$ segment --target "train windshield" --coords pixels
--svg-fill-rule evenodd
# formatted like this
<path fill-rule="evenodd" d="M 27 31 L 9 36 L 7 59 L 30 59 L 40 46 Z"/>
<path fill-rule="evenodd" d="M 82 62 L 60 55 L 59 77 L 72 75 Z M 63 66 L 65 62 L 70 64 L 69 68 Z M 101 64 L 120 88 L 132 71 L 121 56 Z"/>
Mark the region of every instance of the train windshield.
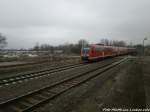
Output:
<path fill-rule="evenodd" d="M 89 48 L 82 48 L 82 53 L 84 54 L 88 54 L 89 50 Z"/>

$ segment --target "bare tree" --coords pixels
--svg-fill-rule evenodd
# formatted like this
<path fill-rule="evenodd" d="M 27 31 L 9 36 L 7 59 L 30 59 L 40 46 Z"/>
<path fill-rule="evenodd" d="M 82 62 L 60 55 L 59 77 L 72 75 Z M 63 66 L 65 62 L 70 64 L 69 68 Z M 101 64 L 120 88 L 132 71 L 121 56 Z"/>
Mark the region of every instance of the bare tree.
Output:
<path fill-rule="evenodd" d="M 0 33 L 0 49 L 4 48 L 4 46 L 5 48 L 7 44 L 6 37 Z"/>
<path fill-rule="evenodd" d="M 33 47 L 33 50 L 39 51 L 40 48 L 39 43 L 35 43 L 37 44 Z"/>
<path fill-rule="evenodd" d="M 82 39 L 78 41 L 78 46 L 80 50 L 83 46 L 84 47 L 88 46 L 89 42 L 86 40 Z"/>
<path fill-rule="evenodd" d="M 100 43 L 106 45 L 111 46 L 115 46 L 122 47 L 126 46 L 126 43 L 124 41 L 112 40 L 105 39 L 101 39 Z"/>
<path fill-rule="evenodd" d="M 113 46 L 125 47 L 126 45 L 127 44 L 123 41 L 118 41 L 114 40 L 113 42 Z"/>
<path fill-rule="evenodd" d="M 100 43 L 106 45 L 112 45 L 112 41 L 107 39 L 101 39 Z"/>

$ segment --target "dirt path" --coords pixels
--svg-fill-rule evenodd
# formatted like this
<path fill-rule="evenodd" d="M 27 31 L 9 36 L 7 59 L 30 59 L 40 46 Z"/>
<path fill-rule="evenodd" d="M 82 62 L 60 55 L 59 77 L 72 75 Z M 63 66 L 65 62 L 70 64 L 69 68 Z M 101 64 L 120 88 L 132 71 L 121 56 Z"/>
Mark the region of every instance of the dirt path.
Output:
<path fill-rule="evenodd" d="M 145 102 L 145 93 L 143 79 L 142 69 L 140 63 L 138 62 L 131 62 L 131 63 L 126 69 L 122 71 L 122 73 L 118 76 L 117 81 L 111 89 L 109 93 L 104 100 L 104 106 L 103 104 L 102 108 L 106 108 L 129 109 L 142 109 L 146 107 Z"/>
<path fill-rule="evenodd" d="M 149 108 L 150 108 L 150 57 L 145 57 L 142 61 L 142 63 L 143 67 L 142 65 L 144 79 L 144 85 L 145 91 L 146 95 L 145 93 L 146 97 L 146 107 Z"/>

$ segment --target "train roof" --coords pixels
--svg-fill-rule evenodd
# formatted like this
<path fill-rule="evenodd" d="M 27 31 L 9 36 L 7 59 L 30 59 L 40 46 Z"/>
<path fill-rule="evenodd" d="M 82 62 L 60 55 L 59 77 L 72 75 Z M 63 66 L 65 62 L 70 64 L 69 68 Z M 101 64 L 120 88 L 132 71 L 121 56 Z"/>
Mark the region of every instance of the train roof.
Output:
<path fill-rule="evenodd" d="M 134 49 L 136 48 L 130 47 L 123 47 L 111 46 L 106 45 L 102 44 L 91 44 L 88 46 L 93 47 L 102 47 L 109 48 L 113 48 L 126 49 Z"/>

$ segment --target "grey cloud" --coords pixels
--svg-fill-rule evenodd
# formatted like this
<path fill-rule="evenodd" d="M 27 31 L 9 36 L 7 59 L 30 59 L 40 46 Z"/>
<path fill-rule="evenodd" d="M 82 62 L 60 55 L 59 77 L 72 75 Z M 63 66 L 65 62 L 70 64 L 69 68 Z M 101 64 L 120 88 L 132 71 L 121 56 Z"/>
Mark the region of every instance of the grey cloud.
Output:
<path fill-rule="evenodd" d="M 150 1 L 148 0 L 89 0 L 0 0 L 0 15 L 2 15 L 0 18 L 0 32 L 4 33 L 7 36 L 9 45 L 7 46 L 10 48 L 29 48 L 33 46 L 36 42 L 43 43 L 48 43 L 54 45 L 61 44 L 67 42 L 77 42 L 78 39 L 84 38 L 88 40 L 93 43 L 98 41 L 102 38 L 115 39 L 124 40 L 128 42 L 133 41 L 133 43 L 140 43 L 143 38 L 150 35 L 149 31 L 150 27 L 150 17 L 149 13 L 150 7 Z"/>

